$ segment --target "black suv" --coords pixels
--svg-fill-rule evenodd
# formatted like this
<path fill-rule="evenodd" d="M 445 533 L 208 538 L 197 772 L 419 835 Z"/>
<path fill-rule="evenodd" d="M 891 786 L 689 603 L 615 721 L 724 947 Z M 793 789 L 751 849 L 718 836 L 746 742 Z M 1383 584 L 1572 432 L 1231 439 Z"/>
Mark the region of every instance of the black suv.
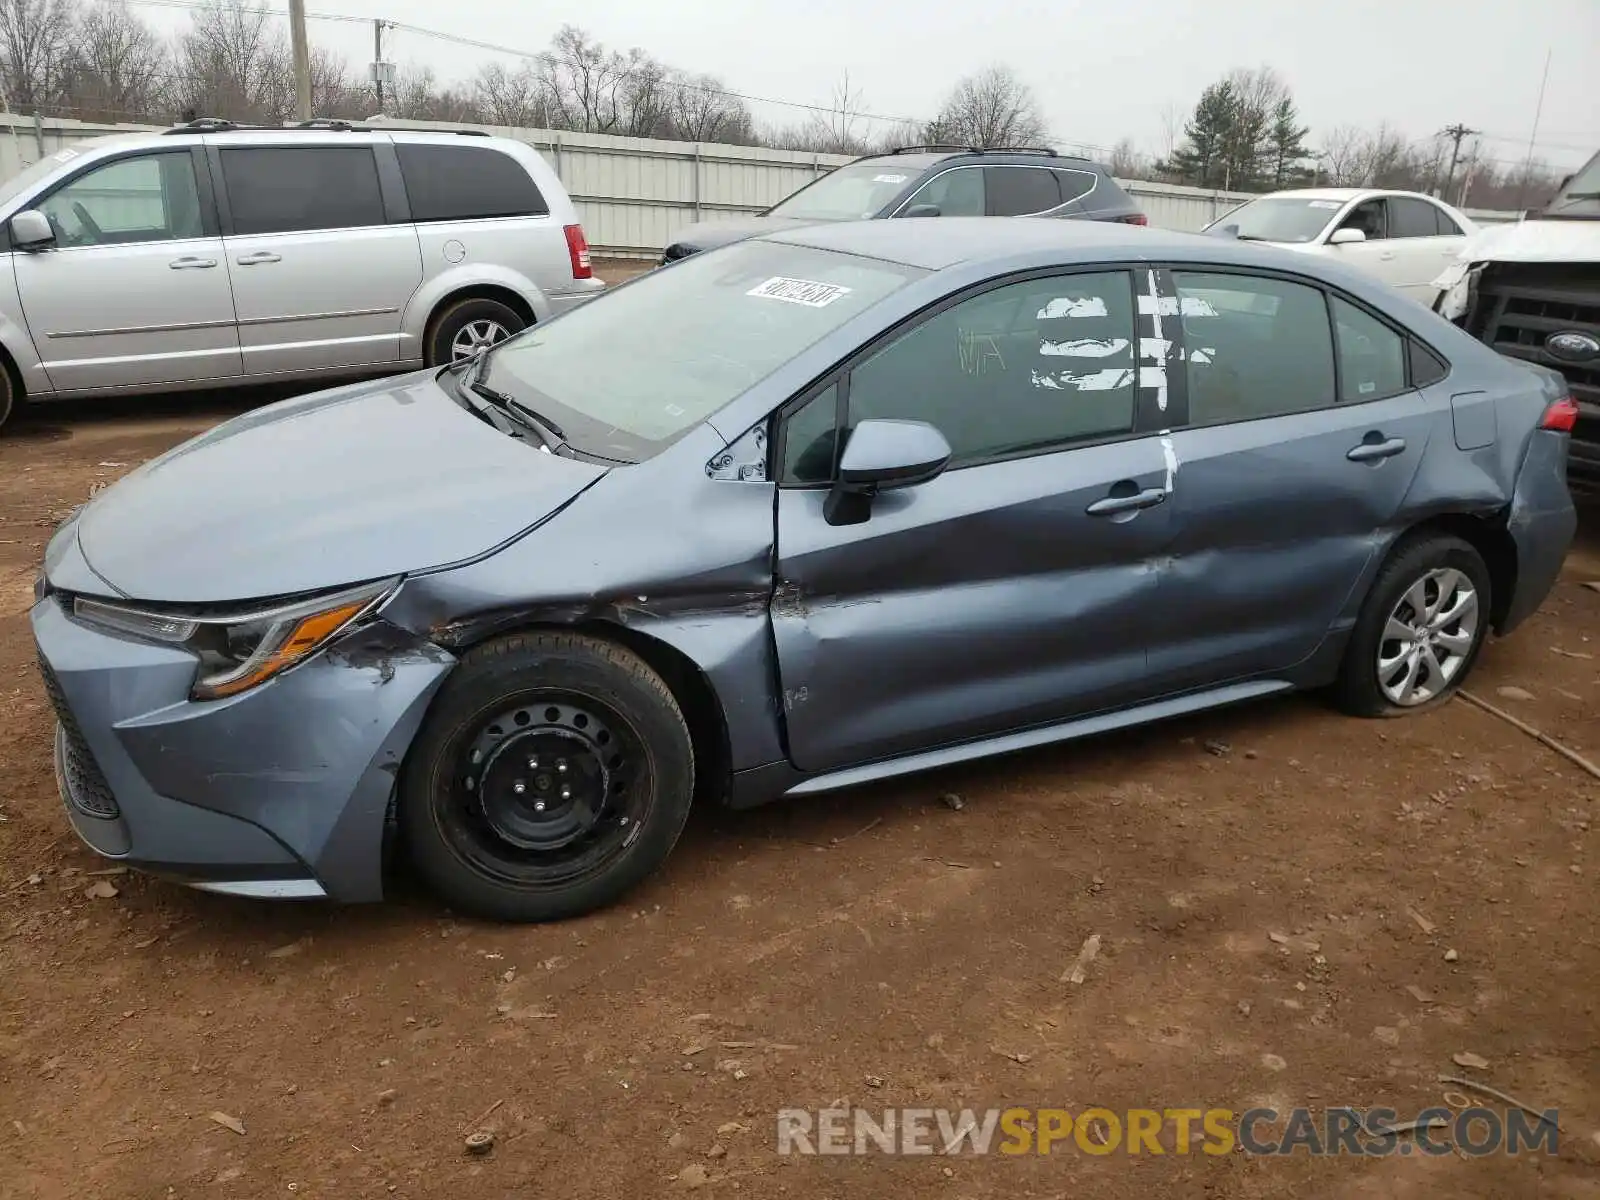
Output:
<path fill-rule="evenodd" d="M 828 173 L 757 216 L 734 221 L 697 223 L 684 229 L 667 245 L 662 264 L 786 225 L 899 217 L 973 216 L 1043 216 L 1112 221 L 1144 225 L 1147 219 L 1101 164 L 1041 148 L 981 149 L 949 146 L 911 146 L 886 154 L 859 158 Z"/>

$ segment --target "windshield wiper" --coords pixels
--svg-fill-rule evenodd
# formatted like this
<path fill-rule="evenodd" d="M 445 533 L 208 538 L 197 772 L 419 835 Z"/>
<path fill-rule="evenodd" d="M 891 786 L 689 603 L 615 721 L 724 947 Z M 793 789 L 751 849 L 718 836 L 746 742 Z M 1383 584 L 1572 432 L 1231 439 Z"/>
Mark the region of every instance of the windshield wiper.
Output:
<path fill-rule="evenodd" d="M 483 382 L 481 376 L 486 366 L 487 354 L 478 354 L 469 364 L 460 381 L 466 391 L 494 406 L 492 412 L 509 414 L 520 425 L 532 431 L 541 439 L 547 452 L 554 453 L 567 445 L 565 433 L 554 422 L 532 410 L 514 397 Z"/>

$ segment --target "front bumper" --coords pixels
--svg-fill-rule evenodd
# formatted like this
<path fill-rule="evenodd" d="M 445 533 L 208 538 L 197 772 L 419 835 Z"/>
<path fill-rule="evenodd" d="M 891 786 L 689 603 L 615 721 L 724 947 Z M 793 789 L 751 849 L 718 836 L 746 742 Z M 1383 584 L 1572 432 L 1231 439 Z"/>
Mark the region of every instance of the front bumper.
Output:
<path fill-rule="evenodd" d="M 227 700 L 199 703 L 188 700 L 196 660 L 183 649 L 124 638 L 71 619 L 57 593 L 37 601 L 30 615 L 42 675 L 58 718 L 55 754 L 64 807 L 77 833 L 92 849 L 111 859 L 217 891 L 256 896 L 320 896 L 351 902 L 382 899 L 382 836 L 399 766 L 432 696 L 456 661 L 447 651 L 379 620 L 346 634 L 308 661 L 257 688 Z"/>

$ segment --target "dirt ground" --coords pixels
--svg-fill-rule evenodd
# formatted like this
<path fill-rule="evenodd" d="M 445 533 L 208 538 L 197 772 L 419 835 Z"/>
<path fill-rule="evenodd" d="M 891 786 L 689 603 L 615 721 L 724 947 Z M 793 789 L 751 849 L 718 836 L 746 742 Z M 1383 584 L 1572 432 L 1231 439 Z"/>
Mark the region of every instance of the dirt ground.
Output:
<path fill-rule="evenodd" d="M 106 875 L 60 814 L 48 753 L 52 719 L 35 671 L 26 615 L 33 571 L 52 525 L 98 485 L 233 410 L 205 398 L 72 406 L 37 414 L 0 443 L 0 1198 L 665 1196 L 950 1197 L 1600 1197 L 1600 784 L 1517 729 L 1461 701 L 1421 718 L 1368 723 L 1336 716 L 1315 698 L 1293 698 L 750 814 L 699 813 L 664 873 L 620 908 L 567 924 L 519 930 L 454 919 L 398 873 L 392 902 L 360 909 L 237 902 L 136 875 Z M 1049 1156 L 795 1157 L 776 1153 L 775 1114 L 780 1107 L 1197 1107 L 1385 1106 L 1405 1114 L 1442 1102 L 1438 1073 L 1478 1076 L 1537 1108 L 1560 1107 L 1560 1154 L 1343 1159 L 1092 1155 L 1068 1145 Z M 1472 690 L 1600 761 L 1600 589 L 1600 513 L 1594 513 L 1544 611 L 1482 657 Z M 1081 984 L 1063 980 L 1090 934 L 1102 940 Z M 467 1156 L 462 1137 L 479 1128 L 497 1137 L 491 1154 Z M 1451 1063 L 1465 1052 L 1488 1061 L 1475 1071 Z"/>

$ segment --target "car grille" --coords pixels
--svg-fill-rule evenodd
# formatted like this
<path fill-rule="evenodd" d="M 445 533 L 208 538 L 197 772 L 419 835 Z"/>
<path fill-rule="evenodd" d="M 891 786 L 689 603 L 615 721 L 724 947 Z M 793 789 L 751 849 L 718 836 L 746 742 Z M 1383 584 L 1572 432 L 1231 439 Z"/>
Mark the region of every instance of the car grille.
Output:
<path fill-rule="evenodd" d="M 1600 339 L 1600 266 L 1589 264 L 1496 264 L 1485 272 L 1468 332 L 1501 353 L 1558 370 L 1568 381 L 1574 398 L 1600 418 L 1600 361 L 1578 364 L 1557 360 L 1543 348 L 1549 334 L 1565 331 L 1586 332 Z"/>
<path fill-rule="evenodd" d="M 106 819 L 116 818 L 121 811 L 103 774 L 93 756 L 70 709 L 55 673 L 41 655 L 38 661 L 45 687 L 64 734 L 65 750 L 62 763 L 63 783 L 67 798 L 77 809 L 89 816 Z"/>

